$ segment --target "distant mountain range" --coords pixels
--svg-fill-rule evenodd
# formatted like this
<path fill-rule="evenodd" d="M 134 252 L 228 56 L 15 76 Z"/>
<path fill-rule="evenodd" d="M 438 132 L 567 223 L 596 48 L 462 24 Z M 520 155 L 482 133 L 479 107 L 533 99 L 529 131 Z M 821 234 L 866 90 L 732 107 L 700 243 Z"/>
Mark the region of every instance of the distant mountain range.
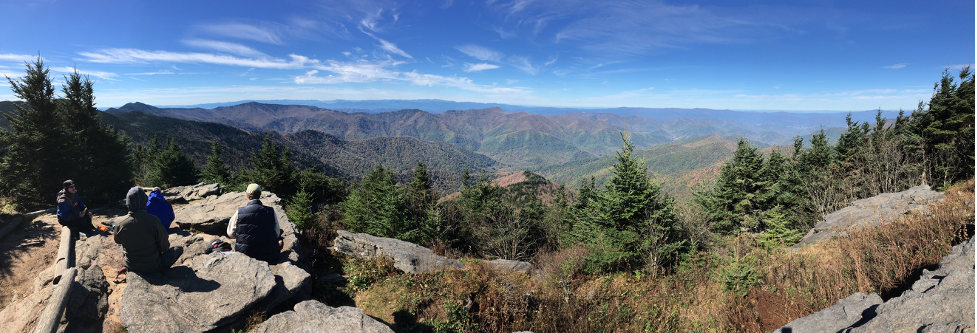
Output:
<path fill-rule="evenodd" d="M 437 113 L 411 109 L 380 113 L 346 112 L 306 105 L 285 105 L 250 102 L 242 104 L 212 108 L 161 108 L 139 103 L 131 103 L 117 109 L 105 110 L 114 114 L 137 111 L 160 116 L 189 120 L 221 123 L 251 131 L 271 130 L 286 133 L 314 130 L 349 140 L 389 137 L 408 136 L 423 140 L 444 142 L 488 156 L 513 169 L 535 168 L 608 155 L 620 148 L 620 133 L 629 132 L 637 148 L 647 148 L 679 140 L 713 134 L 724 136 L 741 136 L 753 141 L 781 145 L 791 144 L 796 135 L 808 135 L 821 127 L 823 123 L 844 125 L 844 114 L 758 113 L 699 109 L 691 110 L 660 109 L 653 113 L 661 119 L 632 115 L 627 117 L 609 113 L 587 113 L 577 112 L 560 115 L 533 114 L 526 112 L 509 112 L 497 107 Z M 694 114 L 704 118 L 687 117 L 664 119 L 684 113 Z M 852 118 L 875 118 L 867 113 Z M 746 121 L 734 121 L 739 117 Z"/>

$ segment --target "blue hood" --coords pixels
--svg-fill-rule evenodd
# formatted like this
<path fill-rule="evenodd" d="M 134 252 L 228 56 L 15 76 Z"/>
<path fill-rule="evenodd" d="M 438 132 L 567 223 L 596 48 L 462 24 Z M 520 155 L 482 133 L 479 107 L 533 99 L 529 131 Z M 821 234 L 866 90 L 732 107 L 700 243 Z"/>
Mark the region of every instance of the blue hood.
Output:
<path fill-rule="evenodd" d="M 159 190 L 154 190 L 149 194 L 148 201 L 151 202 L 155 203 L 166 202 L 166 200 Z"/>

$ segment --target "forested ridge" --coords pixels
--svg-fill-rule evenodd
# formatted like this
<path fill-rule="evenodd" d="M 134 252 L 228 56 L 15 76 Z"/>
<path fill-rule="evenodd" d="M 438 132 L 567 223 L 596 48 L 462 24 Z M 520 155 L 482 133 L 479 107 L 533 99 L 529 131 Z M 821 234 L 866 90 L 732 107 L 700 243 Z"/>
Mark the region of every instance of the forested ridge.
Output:
<path fill-rule="evenodd" d="M 498 258 L 531 261 L 545 273 L 541 281 L 512 280 L 491 274 L 461 275 L 446 272 L 416 277 L 418 285 L 379 262 L 363 262 L 341 257 L 322 257 L 311 265 L 316 274 L 342 272 L 352 278 L 345 290 L 316 290 L 314 295 L 328 303 L 338 291 L 348 296 L 393 288 L 418 300 L 396 304 L 414 320 L 396 324 L 401 331 L 632 331 L 755 330 L 756 316 L 744 313 L 759 292 L 787 299 L 802 312 L 828 301 L 785 275 L 778 279 L 760 273 L 781 264 L 806 266 L 807 260 L 780 254 L 825 215 L 862 198 L 923 184 L 972 196 L 974 169 L 974 73 L 967 67 L 955 75 L 945 70 L 930 100 L 890 120 L 880 110 L 874 121 L 848 121 L 836 144 L 831 144 L 824 129 L 787 147 L 770 147 L 742 138 L 711 136 L 640 149 L 660 136 L 616 131 L 599 124 L 585 130 L 564 131 L 540 118 L 490 109 L 473 112 L 449 112 L 437 117 L 413 109 L 377 115 L 399 120 L 400 129 L 362 114 L 351 114 L 358 121 L 333 124 L 350 138 L 308 130 L 291 133 L 253 132 L 218 124 L 171 119 L 141 112 L 101 113 L 96 110 L 91 80 L 72 73 L 58 95 L 41 60 L 28 64 L 24 78 L 8 79 L 16 96 L 24 100 L 3 115 L 10 128 L 0 131 L 0 198 L 8 211 L 51 205 L 63 179 L 74 179 L 93 203 L 111 203 L 133 185 L 171 187 L 204 181 L 236 189 L 252 181 L 285 199 L 288 215 L 309 241 L 325 248 L 339 229 L 414 242 L 447 255 L 475 260 Z M 922 245 L 954 243 L 973 221 L 973 213 L 947 206 L 949 220 L 940 224 L 919 220 L 913 235 L 882 229 L 871 231 L 896 235 L 879 241 L 900 243 L 902 238 L 918 238 Z M 560 166 L 527 171 L 510 184 L 494 179 L 496 161 L 465 149 L 517 155 L 522 162 L 569 161 Z M 902 265 L 891 269 L 883 254 L 865 252 L 886 278 L 857 283 L 859 289 L 888 290 L 919 267 Z M 457 119 L 436 141 L 414 137 L 409 123 L 430 128 L 446 126 L 442 119 Z M 679 179 L 700 184 L 679 197 L 665 190 Z M 612 134 L 616 145 L 611 155 L 580 160 L 591 149 L 606 149 Z M 520 116 L 516 127 L 485 131 L 489 123 Z M 282 112 L 290 106 L 250 105 L 253 113 Z M 538 291 L 509 294 L 500 285 L 514 290 L 538 282 Z M 707 319 L 680 309 L 709 305 Z M 554 151 L 519 151 L 527 140 Z M 599 134 L 591 148 L 581 144 L 581 136 Z M 561 186 L 546 179 L 547 173 L 562 173 Z M 831 278 L 864 279 L 862 271 Z M 400 137 L 370 138 L 363 134 L 377 132 Z M 920 268 L 933 259 L 928 251 L 928 258 L 914 261 Z M 699 284 L 712 290 L 689 295 Z M 425 311 L 437 312 L 429 318 L 418 318 Z M 458 195 L 437 200 L 455 190 Z"/>

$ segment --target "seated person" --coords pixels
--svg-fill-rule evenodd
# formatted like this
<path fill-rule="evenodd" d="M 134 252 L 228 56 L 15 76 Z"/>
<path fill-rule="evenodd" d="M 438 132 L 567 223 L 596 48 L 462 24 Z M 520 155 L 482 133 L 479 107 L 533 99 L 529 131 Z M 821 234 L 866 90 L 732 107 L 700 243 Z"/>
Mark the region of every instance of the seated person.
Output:
<path fill-rule="evenodd" d="M 249 184 L 246 190 L 246 195 L 248 202 L 244 207 L 238 208 L 229 221 L 227 231 L 228 237 L 236 238 L 235 251 L 243 253 L 256 259 L 271 262 L 277 261 L 280 255 L 282 247 L 278 240 L 281 232 L 275 211 L 272 207 L 264 206 L 259 199 L 261 195 L 261 187 L 256 184 Z"/>
<path fill-rule="evenodd" d="M 161 191 L 157 186 L 149 195 L 149 200 L 146 207 L 146 211 L 158 218 L 166 231 L 168 232 L 171 225 L 175 218 L 175 215 L 171 206 L 166 201 L 166 200 L 161 193 Z"/>
<path fill-rule="evenodd" d="M 129 271 L 140 272 L 153 272 L 168 268 L 174 264 L 183 253 L 183 246 L 176 246 L 171 248 L 168 239 L 168 234 L 157 217 L 146 212 L 148 198 L 144 191 L 141 187 L 137 186 L 129 190 L 126 197 L 126 204 L 129 212 L 125 219 L 114 227 L 115 242 L 122 245 L 123 253 L 123 264 Z"/>
<path fill-rule="evenodd" d="M 77 192 L 75 183 L 71 180 L 67 180 L 63 182 L 63 189 L 59 192 L 57 200 L 57 216 L 59 224 L 68 227 L 71 232 L 73 237 L 77 240 L 80 232 L 89 233 L 97 229 L 92 222 L 93 215 L 88 209 Z M 99 230 L 106 232 L 108 228 L 100 226 Z"/>

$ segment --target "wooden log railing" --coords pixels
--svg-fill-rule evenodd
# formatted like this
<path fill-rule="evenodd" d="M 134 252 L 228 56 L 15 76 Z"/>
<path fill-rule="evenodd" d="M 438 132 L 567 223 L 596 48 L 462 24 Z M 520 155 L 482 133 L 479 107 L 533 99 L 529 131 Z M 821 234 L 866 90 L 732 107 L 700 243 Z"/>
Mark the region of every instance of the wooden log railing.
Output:
<path fill-rule="evenodd" d="M 47 305 L 38 319 L 38 323 L 34 331 L 36 333 L 53 333 L 57 332 L 62 316 L 64 313 L 77 271 L 74 265 L 74 248 L 75 242 L 70 230 L 66 227 L 62 227 L 58 255 L 55 264 L 55 278 L 53 284 L 55 285 L 48 299 Z"/>

